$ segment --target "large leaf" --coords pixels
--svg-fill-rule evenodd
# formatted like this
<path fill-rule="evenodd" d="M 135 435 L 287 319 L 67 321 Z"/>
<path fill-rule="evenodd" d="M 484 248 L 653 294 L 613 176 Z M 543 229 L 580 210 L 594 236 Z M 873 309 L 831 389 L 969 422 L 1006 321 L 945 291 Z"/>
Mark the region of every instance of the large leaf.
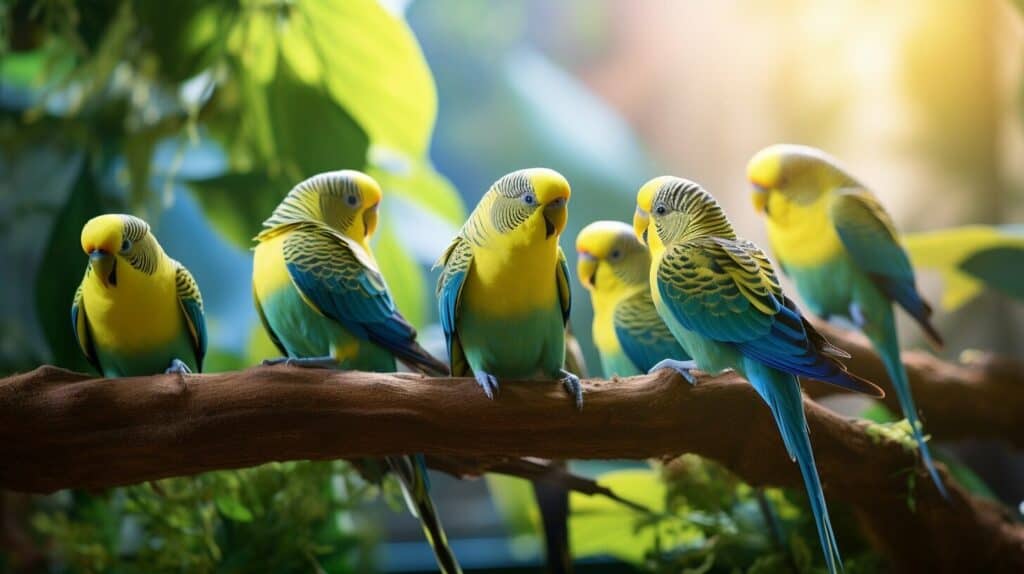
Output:
<path fill-rule="evenodd" d="M 435 170 L 429 159 L 413 160 L 402 154 L 376 146 L 371 146 L 367 173 L 376 179 L 380 184 L 386 195 L 395 195 L 413 204 L 420 209 L 432 213 L 453 226 L 460 227 L 466 218 L 465 207 L 459 194 L 450 181 Z"/>
<path fill-rule="evenodd" d="M 283 63 L 277 68 L 277 75 L 264 91 L 258 91 L 252 95 L 260 104 L 266 115 L 254 114 L 252 122 L 265 121 L 267 152 L 275 155 L 280 169 L 274 174 L 265 169 L 230 173 L 189 183 L 216 228 L 238 245 L 250 247 L 254 236 L 289 189 L 303 179 L 320 172 L 346 168 L 361 169 L 364 165 L 368 143 L 366 135 L 345 111 L 329 99 L 322 90 L 304 83 Z"/>
<path fill-rule="evenodd" d="M 572 511 L 570 518 L 570 532 L 572 553 L 576 557 L 599 556 L 612 556 L 634 564 L 642 564 L 646 553 L 659 546 L 672 548 L 687 540 L 693 540 L 699 533 L 694 529 L 680 530 L 677 522 L 664 520 L 660 521 L 644 520 L 643 516 L 622 504 L 601 496 L 587 496 L 572 492 L 570 500 Z M 600 477 L 600 483 L 624 498 L 643 505 L 656 512 L 663 512 L 665 508 L 665 485 L 658 473 L 649 469 L 632 469 L 607 473 Z"/>
<path fill-rule="evenodd" d="M 86 260 L 80 246 L 81 229 L 88 220 L 102 212 L 103 202 L 99 188 L 93 176 L 89 162 L 83 160 L 77 181 L 67 202 L 61 210 L 53 225 L 44 255 L 35 280 L 35 303 L 38 319 L 51 349 L 53 363 L 59 366 L 80 371 L 92 370 L 78 346 L 70 320 L 70 309 L 74 294 L 83 276 Z"/>
<path fill-rule="evenodd" d="M 903 240 L 914 266 L 939 272 L 944 280 L 942 307 L 948 311 L 955 310 L 978 296 L 986 286 L 999 290 L 1015 298 L 1024 300 L 1024 275 L 1020 271 L 1024 265 L 1024 226 L 989 226 L 975 225 L 904 235 Z"/>
<path fill-rule="evenodd" d="M 280 42 L 286 61 L 308 81 L 324 81 L 332 97 L 366 130 L 374 144 L 390 147 L 417 158 L 425 156 L 436 116 L 437 98 L 433 79 L 416 39 L 405 22 L 386 11 L 377 0 L 348 0 L 344 2 L 311 0 L 295 4 L 282 30 Z"/>
<path fill-rule="evenodd" d="M 379 267 L 387 282 L 398 309 L 408 321 L 417 327 L 423 327 L 427 314 L 425 298 L 427 291 L 424 276 L 418 264 L 400 244 L 391 229 L 396 223 L 385 223 L 373 248 Z"/>

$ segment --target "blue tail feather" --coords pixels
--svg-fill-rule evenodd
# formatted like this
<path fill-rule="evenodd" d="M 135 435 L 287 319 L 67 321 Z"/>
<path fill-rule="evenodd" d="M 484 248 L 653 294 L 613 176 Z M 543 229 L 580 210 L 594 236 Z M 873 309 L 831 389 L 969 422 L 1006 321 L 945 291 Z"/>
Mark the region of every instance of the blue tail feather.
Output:
<path fill-rule="evenodd" d="M 884 364 L 895 391 L 904 416 L 909 422 L 912 428 L 912 433 L 921 454 L 922 460 L 932 480 L 944 498 L 948 498 L 948 492 L 938 474 L 928 445 L 923 436 L 922 428 L 911 392 L 906 372 L 901 360 L 899 344 L 891 311 L 887 321 L 882 322 L 876 332 L 867 333 L 880 356 Z"/>
<path fill-rule="evenodd" d="M 769 406 L 789 454 L 797 463 L 804 481 L 825 559 L 830 574 L 844 571 L 834 531 L 832 527 L 809 439 L 799 383 L 793 376 L 747 359 L 745 363 L 748 379 Z"/>

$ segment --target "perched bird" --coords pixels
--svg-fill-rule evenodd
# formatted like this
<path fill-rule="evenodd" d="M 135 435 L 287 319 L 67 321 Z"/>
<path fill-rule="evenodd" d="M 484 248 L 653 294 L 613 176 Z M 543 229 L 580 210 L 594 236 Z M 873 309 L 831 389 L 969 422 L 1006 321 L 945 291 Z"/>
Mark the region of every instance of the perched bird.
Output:
<path fill-rule="evenodd" d="M 571 302 L 567 263 L 557 241 L 566 223 L 570 186 L 563 176 L 550 169 L 537 168 L 521 170 L 505 175 L 491 186 L 438 262 L 442 269 L 438 290 L 441 323 L 447 340 L 452 376 L 473 375 L 488 397 L 493 399 L 498 390 L 499 379 L 520 379 L 541 376 L 560 380 L 581 409 L 583 400 L 579 377 L 563 368 L 565 356 L 565 335 Z"/>
<path fill-rule="evenodd" d="M 882 358 L 904 414 L 910 423 L 924 463 L 939 491 L 946 497 L 946 490 L 938 475 L 924 436 L 900 353 L 893 303 L 903 307 L 916 321 L 933 344 L 940 346 L 943 340 L 930 321 L 931 309 L 916 288 L 914 271 L 888 215 L 876 197 L 832 158 L 817 149 L 794 145 L 774 145 L 759 151 L 748 164 L 748 177 L 754 187 L 753 202 L 756 209 L 764 214 L 771 245 L 785 273 L 793 279 L 801 296 L 812 312 L 824 318 L 845 317 L 862 330 Z"/>
<path fill-rule="evenodd" d="M 769 406 L 788 452 L 801 469 L 829 572 L 843 568 L 810 445 L 797 376 L 804 376 L 875 396 L 885 395 L 877 386 L 848 372 L 839 360 L 850 356 L 827 342 L 804 318 L 797 307 L 783 293 L 768 258 L 755 244 L 738 238 L 717 201 L 695 182 L 663 175 L 644 184 L 638 192 L 634 224 L 635 235 L 647 243 L 651 252 L 650 285 L 656 308 L 676 339 L 693 356 L 693 361 L 664 360 L 653 368 L 673 368 L 692 384 L 696 380 L 690 372 L 694 367 L 714 374 L 731 368 L 746 378 Z"/>
<path fill-rule="evenodd" d="M 651 296 L 649 276 L 650 254 L 646 246 L 637 239 L 631 226 L 618 221 L 597 221 L 586 226 L 578 235 L 576 241 L 578 279 L 590 293 L 594 310 L 593 337 L 606 376 L 630 376 L 647 372 L 663 359 L 690 360 L 689 356 L 680 345 L 658 314 Z"/>
<path fill-rule="evenodd" d="M 301 366 L 318 366 L 388 373 L 395 370 L 396 359 L 416 371 L 433 375 L 448 375 L 447 366 L 424 350 L 416 341 L 416 332 L 397 310 L 368 243 L 376 227 L 382 192 L 377 182 L 363 173 L 345 170 L 319 174 L 296 185 L 264 223 L 265 228 L 256 238 L 253 279 L 255 305 L 264 327 L 285 358 L 268 363 L 284 362 Z M 384 459 L 399 480 L 413 516 L 418 517 L 443 573 L 461 572 L 428 492 L 428 481 L 422 456 L 395 456 Z"/>
<path fill-rule="evenodd" d="M 82 229 L 81 246 L 89 258 L 84 277 L 75 295 L 71 310 L 72 323 L 78 343 L 89 362 L 106 377 L 142 376 L 165 372 L 201 372 L 207 341 L 202 299 L 197 284 L 187 269 L 164 252 L 144 220 L 130 215 L 106 214 L 91 219 Z"/>
<path fill-rule="evenodd" d="M 565 369 L 567 325 L 571 303 L 568 267 L 558 241 L 566 223 L 570 186 L 560 174 L 547 168 L 524 169 L 505 175 L 491 186 L 437 264 L 443 267 L 438 286 L 440 319 L 447 340 L 452 376 L 473 376 L 491 400 L 498 393 L 499 379 L 520 379 L 538 376 L 559 379 L 575 401 L 577 408 L 582 408 L 583 396 L 578 375 Z M 571 568 L 567 529 L 568 499 L 566 491 L 536 483 L 534 487 L 544 525 L 548 568 L 552 572 L 568 572 Z"/>

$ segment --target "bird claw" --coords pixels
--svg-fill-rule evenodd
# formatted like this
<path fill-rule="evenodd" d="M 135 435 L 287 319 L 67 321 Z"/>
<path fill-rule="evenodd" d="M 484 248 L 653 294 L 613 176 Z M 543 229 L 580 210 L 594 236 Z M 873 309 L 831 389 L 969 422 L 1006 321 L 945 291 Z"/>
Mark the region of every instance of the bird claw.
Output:
<path fill-rule="evenodd" d="M 192 374 L 191 369 L 182 361 L 180 359 L 174 358 L 171 362 L 169 367 L 165 370 L 165 374 Z"/>
<path fill-rule="evenodd" d="M 488 398 L 494 400 L 497 395 L 499 390 L 499 386 L 497 378 L 495 376 L 485 372 L 480 372 L 473 374 L 476 381 L 481 387 Z"/>
<path fill-rule="evenodd" d="M 661 369 L 671 369 L 677 373 L 691 385 L 696 385 L 698 379 L 690 372 L 698 368 L 694 360 L 685 361 L 681 361 L 670 359 L 663 359 L 648 371 L 649 375 Z"/>
<path fill-rule="evenodd" d="M 338 362 L 335 358 L 328 356 L 323 357 L 281 357 L 273 359 L 265 359 L 262 363 L 263 366 L 272 366 L 284 364 L 286 366 L 291 366 L 303 368 L 310 368 L 333 369 L 337 368 Z"/>
<path fill-rule="evenodd" d="M 583 406 L 583 389 L 580 380 L 578 376 L 565 370 L 560 370 L 560 374 L 562 375 L 561 381 L 566 391 L 575 399 L 575 405 L 578 410 L 582 410 Z"/>

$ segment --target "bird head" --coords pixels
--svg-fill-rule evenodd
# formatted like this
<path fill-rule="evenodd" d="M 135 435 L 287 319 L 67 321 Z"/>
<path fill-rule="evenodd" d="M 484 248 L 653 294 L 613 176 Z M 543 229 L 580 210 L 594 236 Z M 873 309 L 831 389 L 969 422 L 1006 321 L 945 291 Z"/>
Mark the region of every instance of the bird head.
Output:
<path fill-rule="evenodd" d="M 673 242 L 708 236 L 735 238 L 732 227 L 721 208 L 713 196 L 696 183 L 685 179 L 672 176 L 660 176 L 649 181 L 640 188 L 637 195 L 637 207 L 634 214 L 633 227 L 636 237 L 654 249 Z M 649 229 L 653 225 L 654 233 Z"/>
<path fill-rule="evenodd" d="M 521 236 L 524 241 L 530 242 L 539 236 L 545 241 L 554 237 L 555 242 L 567 223 L 567 207 L 571 192 L 570 186 L 564 177 L 554 170 L 543 168 L 532 168 L 517 171 L 507 174 L 494 183 L 488 192 L 489 202 L 482 201 L 481 205 L 489 205 L 488 217 L 491 227 L 500 234 Z"/>
<path fill-rule="evenodd" d="M 747 175 L 752 187 L 752 200 L 755 210 L 770 217 L 788 202 L 804 205 L 812 203 L 831 190 L 850 185 L 860 185 L 839 166 L 837 161 L 821 150 L 806 146 L 790 144 L 775 144 L 759 151 L 748 163 Z"/>
<path fill-rule="evenodd" d="M 156 268 L 159 247 L 152 235 L 148 224 L 140 218 L 124 214 L 106 214 L 94 218 L 87 222 L 81 232 L 81 245 L 84 252 L 88 255 L 90 268 L 102 285 L 107 288 L 117 288 L 120 273 L 132 270 L 152 275 Z"/>
<path fill-rule="evenodd" d="M 378 212 L 383 193 L 378 183 L 370 176 L 356 170 L 339 170 L 315 175 L 301 182 L 292 189 L 263 225 L 271 230 L 279 226 L 306 221 L 317 221 L 325 224 L 365 247 L 375 231 L 378 223 Z"/>
<path fill-rule="evenodd" d="M 578 256 L 577 274 L 584 287 L 595 293 L 605 293 L 619 291 L 625 288 L 648 285 L 648 274 L 650 263 L 650 255 L 646 247 L 634 236 L 633 229 L 626 223 L 615 221 L 598 221 L 583 227 L 576 240 L 576 248 Z"/>

